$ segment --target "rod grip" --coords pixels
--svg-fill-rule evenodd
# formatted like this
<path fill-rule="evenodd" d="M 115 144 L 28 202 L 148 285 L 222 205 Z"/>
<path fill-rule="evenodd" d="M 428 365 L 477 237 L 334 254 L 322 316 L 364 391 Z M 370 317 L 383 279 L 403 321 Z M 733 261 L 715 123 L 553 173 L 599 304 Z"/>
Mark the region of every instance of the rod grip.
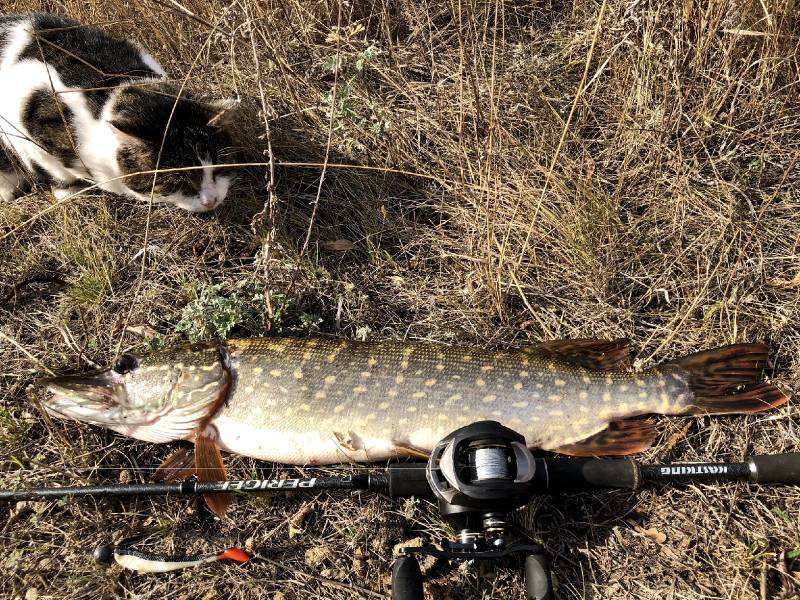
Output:
<path fill-rule="evenodd" d="M 573 492 L 598 488 L 611 488 L 634 489 L 638 488 L 640 483 L 639 467 L 636 462 L 630 459 L 589 459 L 546 458 L 537 460 L 537 467 L 535 477 L 535 485 L 538 490 L 553 492 Z"/>
<path fill-rule="evenodd" d="M 394 463 L 389 465 L 387 470 L 388 486 L 388 496 L 393 499 L 412 496 L 423 497 L 432 497 L 432 491 L 426 477 L 426 473 L 427 463 Z"/>
<path fill-rule="evenodd" d="M 746 462 L 750 468 L 750 481 L 755 483 L 776 484 L 800 484 L 800 453 L 784 453 L 784 454 L 753 456 L 749 457 Z"/>

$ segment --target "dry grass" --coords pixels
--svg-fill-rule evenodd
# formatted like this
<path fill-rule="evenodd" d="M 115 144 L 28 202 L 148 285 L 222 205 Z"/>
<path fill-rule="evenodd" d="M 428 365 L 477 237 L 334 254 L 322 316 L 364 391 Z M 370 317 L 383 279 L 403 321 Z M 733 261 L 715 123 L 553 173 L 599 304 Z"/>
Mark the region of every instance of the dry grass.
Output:
<path fill-rule="evenodd" d="M 212 215 L 194 216 L 168 208 L 147 206 L 100 195 L 78 198 L 27 222 L 55 202 L 45 191 L 0 207 L 0 296 L 10 298 L 0 306 L 0 485 L 85 483 L 142 477 L 169 452 L 86 426 L 48 422 L 36 407 L 31 382 L 43 374 L 107 363 L 117 350 L 144 343 L 125 326 L 150 326 L 168 343 L 182 340 L 174 330 L 183 306 L 209 284 L 244 285 L 289 297 L 299 308 L 284 319 L 286 329 L 301 329 L 300 312 L 320 316 L 322 333 L 346 337 L 430 339 L 498 347 L 571 336 L 631 337 L 644 364 L 734 340 L 768 340 L 776 350 L 775 377 L 792 390 L 798 376 L 800 155 L 800 12 L 793 1 L 574 2 L 302 2 L 187 1 L 185 5 L 216 31 L 163 2 L 4 0 L 3 11 L 54 10 L 138 38 L 178 78 L 187 77 L 190 88 L 243 101 L 237 133 L 252 161 L 268 162 L 265 118 L 269 125 L 277 186 L 269 194 L 267 167 L 247 169 L 229 205 Z M 288 539 L 288 522 L 304 500 L 288 496 L 239 502 L 224 523 L 212 521 L 183 500 L 41 503 L 14 517 L 3 508 L 0 596 L 78 598 L 292 598 L 386 597 L 391 547 L 422 530 L 440 532 L 442 524 L 428 503 L 397 505 L 371 495 L 322 495 L 301 536 Z M 733 485 L 537 499 L 520 520 L 553 551 L 563 598 L 780 598 L 795 593 L 777 575 L 780 551 L 800 551 L 800 491 Z M 739 459 L 748 453 L 796 450 L 797 409 L 791 404 L 772 415 L 724 419 L 662 419 L 664 436 L 644 460 Z M 99 540 L 143 533 L 157 550 L 208 550 L 238 540 L 276 561 L 145 578 L 93 565 L 88 552 Z M 485 574 L 435 568 L 428 589 L 434 598 L 522 597 L 519 569 L 505 565 Z M 253 460 L 231 460 L 232 474 L 250 474 Z M 352 240 L 348 251 L 327 251 L 326 240 Z M 641 534 L 638 526 L 667 534 L 662 545 Z M 305 559 L 307 549 L 327 547 L 320 564 Z"/>

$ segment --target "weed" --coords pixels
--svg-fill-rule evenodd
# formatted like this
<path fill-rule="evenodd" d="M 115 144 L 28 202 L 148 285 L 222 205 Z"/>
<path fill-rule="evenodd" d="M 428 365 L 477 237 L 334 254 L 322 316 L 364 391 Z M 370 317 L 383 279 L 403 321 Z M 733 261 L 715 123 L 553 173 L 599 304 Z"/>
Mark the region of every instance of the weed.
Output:
<path fill-rule="evenodd" d="M 254 285 L 248 282 L 240 282 L 231 289 L 227 286 L 220 284 L 211 285 L 204 288 L 196 299 L 188 303 L 182 311 L 180 319 L 175 327 L 175 331 L 184 335 L 192 342 L 227 339 L 234 334 L 240 337 L 254 337 L 263 336 L 268 332 L 279 334 L 288 329 L 309 332 L 317 330 L 323 319 L 317 315 L 300 311 L 296 301 L 282 293 L 274 291 L 269 291 L 270 305 L 266 301 L 263 292 L 257 291 Z M 149 342 L 153 348 L 162 347 L 164 339 L 158 337 Z M 272 306 L 272 318 L 269 317 L 269 306 Z"/>
<path fill-rule="evenodd" d="M 264 298 L 260 294 L 246 293 L 245 286 L 239 285 L 235 291 L 225 293 L 223 285 L 210 285 L 202 290 L 198 298 L 187 305 L 181 313 L 181 318 L 175 326 L 176 332 L 184 334 L 191 342 L 214 340 L 225 340 L 235 328 L 251 335 L 260 335 L 264 333 L 263 315 L 265 310 Z"/>

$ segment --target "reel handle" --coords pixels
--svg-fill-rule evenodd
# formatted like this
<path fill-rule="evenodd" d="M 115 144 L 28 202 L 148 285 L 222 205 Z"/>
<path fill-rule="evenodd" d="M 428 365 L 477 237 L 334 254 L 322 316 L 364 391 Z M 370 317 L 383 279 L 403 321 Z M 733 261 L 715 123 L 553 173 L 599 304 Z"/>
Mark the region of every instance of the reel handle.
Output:
<path fill-rule="evenodd" d="M 533 554 L 526 557 L 525 564 L 525 568 L 526 600 L 555 600 L 553 588 L 550 562 L 546 555 L 542 554 Z"/>
<path fill-rule="evenodd" d="M 800 453 L 784 453 L 784 454 L 752 456 L 745 459 L 750 471 L 749 480 L 754 483 L 777 484 L 800 484 Z"/>
<path fill-rule="evenodd" d="M 423 580 L 418 561 L 413 556 L 399 557 L 395 562 L 392 569 L 391 600 L 424 600 L 423 584 Z"/>

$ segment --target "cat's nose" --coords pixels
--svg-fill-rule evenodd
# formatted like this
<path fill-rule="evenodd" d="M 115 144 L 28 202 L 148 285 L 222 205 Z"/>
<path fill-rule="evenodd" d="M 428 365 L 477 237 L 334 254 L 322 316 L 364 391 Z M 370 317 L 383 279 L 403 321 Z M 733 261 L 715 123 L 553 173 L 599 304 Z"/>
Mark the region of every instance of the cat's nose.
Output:
<path fill-rule="evenodd" d="M 216 207 L 219 203 L 220 199 L 219 194 L 214 190 L 202 190 L 199 196 L 200 202 L 202 206 L 208 209 L 212 209 Z"/>

